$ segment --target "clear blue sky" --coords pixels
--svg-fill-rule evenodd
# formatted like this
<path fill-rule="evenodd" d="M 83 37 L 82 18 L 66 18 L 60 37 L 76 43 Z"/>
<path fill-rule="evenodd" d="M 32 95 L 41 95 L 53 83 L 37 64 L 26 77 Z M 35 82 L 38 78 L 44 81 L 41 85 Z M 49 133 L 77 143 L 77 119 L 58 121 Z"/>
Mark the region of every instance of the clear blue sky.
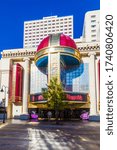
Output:
<path fill-rule="evenodd" d="M 74 38 L 77 38 L 81 36 L 82 34 L 83 23 L 84 19 L 84 15 L 87 11 L 91 10 L 95 10 L 100 9 L 100 0 L 0 0 L 0 51 L 5 50 L 3 49 L 22 48 L 23 46 L 23 29 L 24 21 L 32 20 L 41 19 L 44 17 L 54 15 L 62 16 L 73 15 L 74 17 Z"/>

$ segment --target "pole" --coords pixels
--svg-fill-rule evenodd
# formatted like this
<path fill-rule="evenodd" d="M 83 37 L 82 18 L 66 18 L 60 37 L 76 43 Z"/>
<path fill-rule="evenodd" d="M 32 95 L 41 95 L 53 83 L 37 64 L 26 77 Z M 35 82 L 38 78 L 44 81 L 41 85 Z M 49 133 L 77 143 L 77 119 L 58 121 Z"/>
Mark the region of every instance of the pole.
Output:
<path fill-rule="evenodd" d="M 9 88 L 7 87 L 4 85 L 3 84 L 1 91 L 2 92 L 4 92 L 4 98 L 2 99 L 3 103 L 4 110 L 3 113 L 3 123 L 5 123 L 6 115 L 6 109 L 5 105 L 6 99 L 6 88 Z M 4 87 L 4 91 L 3 89 Z"/>
<path fill-rule="evenodd" d="M 5 105 L 5 98 L 4 101 L 4 108 L 3 119 L 3 123 L 5 123 L 5 116 L 6 118 L 5 114 L 6 112 Z"/>

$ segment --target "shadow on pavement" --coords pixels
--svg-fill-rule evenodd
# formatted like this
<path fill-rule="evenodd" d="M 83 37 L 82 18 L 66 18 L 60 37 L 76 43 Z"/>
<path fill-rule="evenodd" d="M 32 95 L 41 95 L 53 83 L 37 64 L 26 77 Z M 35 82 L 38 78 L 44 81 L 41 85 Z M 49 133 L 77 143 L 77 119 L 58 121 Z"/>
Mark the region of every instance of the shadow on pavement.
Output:
<path fill-rule="evenodd" d="M 60 121 L 61 125 L 56 125 L 54 120 L 49 121 L 45 120 L 33 120 L 27 121 L 13 120 L 9 120 L 7 125 L 1 129 L 0 130 L 0 150 L 28 150 L 99 150 L 100 144 L 100 138 L 99 123 L 79 121 L 74 120 L 66 121 Z"/>

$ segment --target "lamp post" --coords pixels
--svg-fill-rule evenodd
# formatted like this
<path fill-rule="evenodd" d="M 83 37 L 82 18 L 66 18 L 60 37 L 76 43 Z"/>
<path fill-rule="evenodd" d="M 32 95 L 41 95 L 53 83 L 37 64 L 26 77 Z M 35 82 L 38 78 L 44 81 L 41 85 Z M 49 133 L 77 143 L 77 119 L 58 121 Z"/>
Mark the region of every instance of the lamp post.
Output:
<path fill-rule="evenodd" d="M 2 87 L 0 91 L 0 92 L 4 92 L 4 98 L 2 100 L 4 109 L 3 118 L 3 123 L 5 123 L 5 121 L 6 115 L 5 117 L 6 109 L 5 105 L 6 99 L 6 92 L 7 94 L 6 90 L 8 87 L 4 85 L 2 85 Z"/>

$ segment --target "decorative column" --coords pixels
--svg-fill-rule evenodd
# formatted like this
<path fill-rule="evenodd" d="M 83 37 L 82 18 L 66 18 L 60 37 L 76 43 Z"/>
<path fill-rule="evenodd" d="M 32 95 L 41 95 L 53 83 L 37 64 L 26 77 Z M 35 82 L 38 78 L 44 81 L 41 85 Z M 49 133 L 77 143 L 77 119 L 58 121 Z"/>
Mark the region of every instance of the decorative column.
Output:
<path fill-rule="evenodd" d="M 29 87 L 29 74 L 30 68 L 29 67 L 30 65 L 29 60 L 31 59 L 27 58 L 24 58 L 25 63 L 24 68 L 24 82 L 23 95 L 23 114 L 28 114 L 28 101 Z"/>
<path fill-rule="evenodd" d="M 57 80 L 59 84 L 60 82 L 60 53 L 59 52 L 57 53 L 49 53 L 48 56 L 48 83 L 50 83 L 50 81 L 52 78 L 53 77 L 57 77 Z"/>
<path fill-rule="evenodd" d="M 97 115 L 97 100 L 96 85 L 96 70 L 95 61 L 95 57 L 96 53 L 95 52 L 90 52 L 88 55 L 90 56 L 89 60 L 90 58 L 89 69 L 89 74 L 90 88 L 90 116 L 94 116 Z"/>

